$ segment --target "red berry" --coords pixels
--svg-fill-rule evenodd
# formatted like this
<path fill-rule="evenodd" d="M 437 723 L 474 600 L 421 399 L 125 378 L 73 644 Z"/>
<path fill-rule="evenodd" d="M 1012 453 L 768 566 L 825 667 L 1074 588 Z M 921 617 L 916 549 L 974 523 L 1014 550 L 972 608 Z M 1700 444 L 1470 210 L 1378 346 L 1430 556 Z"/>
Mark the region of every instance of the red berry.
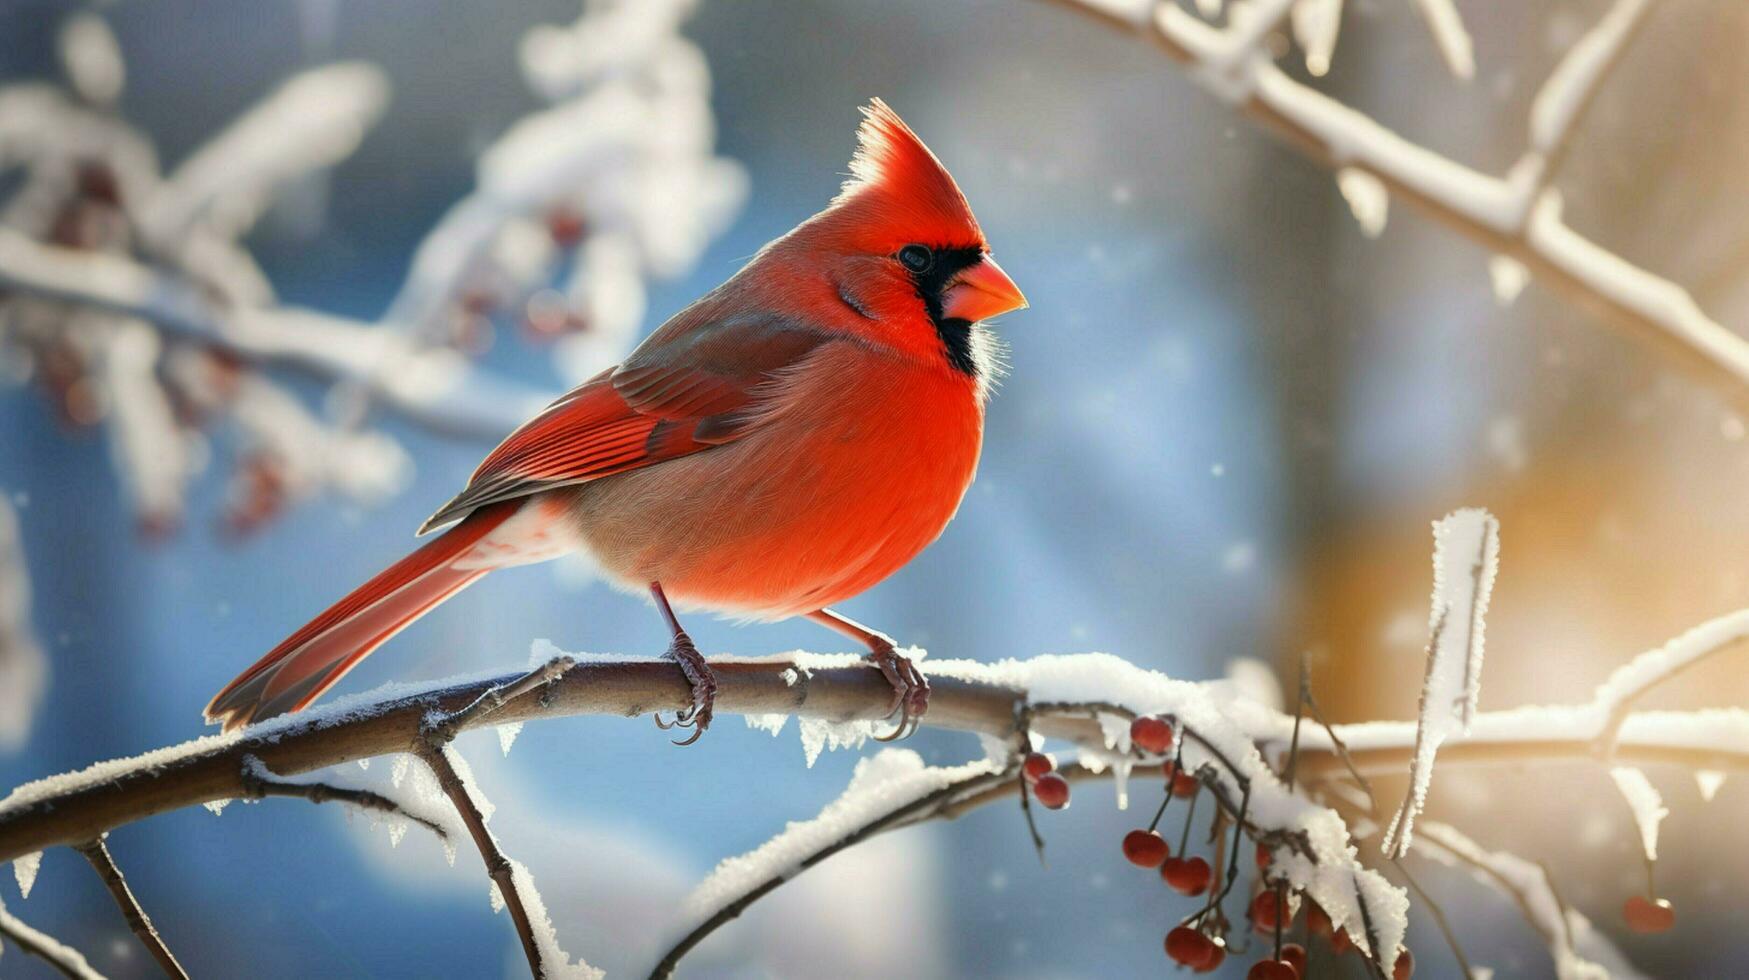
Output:
<path fill-rule="evenodd" d="M 1247 973 L 1247 980 L 1299 980 L 1299 974 L 1295 968 L 1287 962 L 1278 960 L 1266 960 L 1255 963 Z"/>
<path fill-rule="evenodd" d="M 1122 849 L 1127 859 L 1135 865 L 1146 868 L 1158 868 L 1169 856 L 1169 848 L 1165 840 L 1156 831 L 1137 829 L 1128 833 L 1123 840 Z"/>
<path fill-rule="evenodd" d="M 1643 934 L 1660 933 L 1667 931 L 1673 927 L 1675 922 L 1675 913 L 1670 903 L 1664 899 L 1651 899 L 1636 894 L 1625 902 L 1623 913 L 1628 926 L 1632 931 Z"/>
<path fill-rule="evenodd" d="M 1272 862 L 1272 853 L 1267 845 L 1259 842 L 1256 847 L 1256 862 L 1257 866 L 1260 871 L 1267 871 Z"/>
<path fill-rule="evenodd" d="M 1353 942 L 1344 928 L 1335 931 L 1330 937 L 1330 944 L 1333 952 L 1337 955 L 1344 954 L 1353 948 Z"/>
<path fill-rule="evenodd" d="M 1022 770 L 1026 781 L 1030 784 L 1036 783 L 1039 778 L 1055 769 L 1055 765 L 1051 757 L 1042 753 L 1034 752 L 1027 755 L 1024 761 Z"/>
<path fill-rule="evenodd" d="M 1227 954 L 1224 940 L 1216 937 L 1210 940 L 1211 950 L 1203 964 L 1194 968 L 1195 973 L 1209 973 L 1214 971 L 1222 965 Z"/>
<path fill-rule="evenodd" d="M 1059 810 L 1068 805 L 1070 794 L 1069 784 L 1059 773 L 1049 772 L 1040 776 L 1033 787 L 1033 791 L 1040 804 L 1048 809 Z"/>
<path fill-rule="evenodd" d="M 1392 980 L 1410 980 L 1414 972 L 1414 957 L 1408 949 L 1404 948 L 1400 952 L 1393 967 Z"/>
<path fill-rule="evenodd" d="M 1170 887 L 1184 895 L 1191 896 L 1200 894 L 1206 890 L 1212 880 L 1212 870 L 1206 860 L 1200 857 L 1193 857 L 1188 859 L 1178 859 L 1175 864 L 1170 860 L 1162 867 L 1162 876 Z"/>
<path fill-rule="evenodd" d="M 1303 978 L 1308 976 L 1308 957 L 1307 950 L 1299 944 L 1290 943 L 1282 945 L 1280 953 L 1280 959 L 1291 966 L 1296 972 L 1296 977 Z"/>
<path fill-rule="evenodd" d="M 1250 911 L 1254 926 L 1258 932 L 1273 933 L 1279 921 L 1283 929 L 1291 927 L 1293 917 L 1285 899 L 1272 888 L 1258 893 L 1251 903 Z"/>
<path fill-rule="evenodd" d="M 585 230 L 585 221 L 583 215 L 568 207 L 560 206 L 553 209 L 545 216 L 549 234 L 556 244 L 566 247 L 576 245 L 581 239 Z"/>
<path fill-rule="evenodd" d="M 1307 901 L 1307 922 L 1310 933 L 1315 935 L 1330 936 L 1333 931 L 1333 925 L 1326 912 L 1315 902 Z"/>
<path fill-rule="evenodd" d="M 1193 796 L 1200 787 L 1200 783 L 1193 774 L 1183 772 L 1173 763 L 1167 763 L 1164 767 L 1165 780 L 1172 795 L 1179 797 L 1186 797 Z"/>
<path fill-rule="evenodd" d="M 1166 954 L 1179 964 L 1195 968 L 1204 965 L 1213 953 L 1215 947 L 1212 941 L 1202 933 L 1187 926 L 1178 926 L 1168 933 L 1164 942 Z"/>
<path fill-rule="evenodd" d="M 1130 733 L 1132 744 L 1143 751 L 1155 755 L 1164 755 L 1171 749 L 1173 742 L 1173 733 L 1169 724 L 1161 718 L 1150 716 L 1136 718 L 1131 724 Z"/>

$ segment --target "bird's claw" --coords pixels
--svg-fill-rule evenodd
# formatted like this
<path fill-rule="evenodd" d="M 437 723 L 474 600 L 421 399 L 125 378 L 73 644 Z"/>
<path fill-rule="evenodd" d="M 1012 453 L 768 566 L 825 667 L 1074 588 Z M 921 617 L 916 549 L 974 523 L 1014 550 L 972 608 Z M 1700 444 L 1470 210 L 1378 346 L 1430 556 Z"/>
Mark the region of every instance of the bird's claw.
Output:
<path fill-rule="evenodd" d="M 877 741 L 890 742 L 908 737 L 920 727 L 922 715 L 927 711 L 930 690 L 929 683 L 911 659 L 897 653 L 891 644 L 882 644 L 871 651 L 868 658 L 881 672 L 893 689 L 893 705 L 886 717 L 900 716 L 895 729 L 886 735 L 877 737 Z"/>
<path fill-rule="evenodd" d="M 677 634 L 666 654 L 676 661 L 691 688 L 691 703 L 677 713 L 672 721 L 664 721 L 659 711 L 653 716 L 657 726 L 663 730 L 691 728 L 693 733 L 673 744 L 684 746 L 695 743 L 708 728 L 712 719 L 717 686 L 714 672 L 686 633 L 682 632 Z"/>

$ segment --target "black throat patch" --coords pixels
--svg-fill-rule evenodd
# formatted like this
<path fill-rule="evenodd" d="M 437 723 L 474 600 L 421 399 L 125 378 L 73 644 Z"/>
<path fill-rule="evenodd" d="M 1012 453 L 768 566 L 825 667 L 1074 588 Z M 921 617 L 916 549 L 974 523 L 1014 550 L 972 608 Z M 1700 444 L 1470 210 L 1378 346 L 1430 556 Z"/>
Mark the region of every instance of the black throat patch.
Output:
<path fill-rule="evenodd" d="M 949 283 L 958 273 L 982 260 L 983 251 L 979 246 L 952 248 L 938 248 L 934 250 L 934 262 L 927 271 L 911 274 L 919 295 L 924 303 L 931 321 L 943 343 L 947 361 L 957 370 L 974 378 L 979 374 L 979 367 L 972 351 L 973 322 L 960 318 L 944 317 L 942 308 L 943 294 Z"/>

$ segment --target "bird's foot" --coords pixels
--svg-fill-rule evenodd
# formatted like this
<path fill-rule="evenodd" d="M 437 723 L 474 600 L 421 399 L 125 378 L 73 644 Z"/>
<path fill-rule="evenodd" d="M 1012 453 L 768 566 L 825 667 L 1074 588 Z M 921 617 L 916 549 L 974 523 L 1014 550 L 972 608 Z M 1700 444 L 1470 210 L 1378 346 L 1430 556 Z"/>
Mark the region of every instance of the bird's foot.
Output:
<path fill-rule="evenodd" d="M 674 744 L 685 746 L 696 742 L 708 728 L 712 719 L 717 686 L 715 673 L 697 649 L 690 637 L 683 631 L 676 635 L 666 655 L 676 661 L 691 688 L 691 701 L 688 707 L 678 712 L 672 721 L 664 721 L 659 711 L 654 716 L 657 726 L 665 730 L 676 728 L 692 728 L 692 734 Z"/>
<path fill-rule="evenodd" d="M 929 683 L 910 658 L 899 654 L 889 640 L 875 645 L 867 656 L 868 660 L 879 669 L 893 688 L 893 706 L 887 717 L 900 716 L 894 732 L 876 738 L 879 742 L 895 741 L 912 735 L 921 724 L 921 718 L 927 709 L 930 691 Z"/>

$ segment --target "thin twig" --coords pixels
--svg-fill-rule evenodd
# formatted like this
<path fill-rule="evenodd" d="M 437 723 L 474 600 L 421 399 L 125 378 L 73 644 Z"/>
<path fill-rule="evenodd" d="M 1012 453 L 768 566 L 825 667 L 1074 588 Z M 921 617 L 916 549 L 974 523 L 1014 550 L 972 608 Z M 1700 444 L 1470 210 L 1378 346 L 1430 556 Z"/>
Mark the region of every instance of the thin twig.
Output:
<path fill-rule="evenodd" d="M 562 655 L 553 658 L 508 684 L 490 687 L 471 703 L 457 711 L 443 714 L 426 726 L 426 737 L 447 744 L 462 730 L 476 726 L 514 700 L 560 679 L 577 664 L 574 658 Z"/>
<path fill-rule="evenodd" d="M 484 814 L 457 770 L 450 746 L 426 743 L 419 746 L 415 751 L 429 768 L 457 811 L 479 850 L 489 876 L 497 886 L 521 940 L 534 980 L 543 978 L 542 954 L 534 935 L 532 921 L 515 880 L 513 867 L 486 825 Z"/>
<path fill-rule="evenodd" d="M 1210 72 L 1211 59 L 1227 55 L 1233 34 L 1202 23 L 1169 2 L 1140 5 L 1116 5 L 1087 0 L 1052 0 L 1056 4 L 1150 41 L 1169 58 L 1185 67 L 1190 78 L 1313 163 L 1332 170 L 1353 169 L 1377 178 L 1393 196 L 1489 251 L 1516 260 L 1552 289 L 1634 338 L 1647 343 L 1739 406 L 1749 405 L 1749 342 L 1706 315 L 1681 286 L 1626 261 L 1572 230 L 1561 218 L 1559 196 L 1540 183 L 1551 162 L 1558 164 L 1571 130 L 1561 136 L 1551 160 L 1539 162 L 1532 153 L 1505 179 L 1484 174 L 1401 138 L 1364 114 L 1289 76 L 1269 58 L 1226 59 L 1240 71 Z M 1588 78 L 1582 101 L 1587 104 L 1604 76 L 1602 71 Z"/>
<path fill-rule="evenodd" d="M 370 790 L 337 786 L 326 782 L 293 782 L 274 779 L 260 760 L 249 757 L 245 763 L 243 778 L 244 798 L 257 800 L 272 797 L 304 799 L 314 804 L 336 802 L 367 810 L 399 816 L 421 825 L 446 842 L 449 837 L 448 830 L 435 820 L 413 813 L 394 800 Z"/>
<path fill-rule="evenodd" d="M 534 980 L 543 980 L 543 957 L 524 898 L 516 882 L 514 868 L 487 827 L 485 815 L 460 774 L 450 743 L 461 730 L 480 724 L 512 702 L 557 681 L 575 666 L 575 659 L 561 655 L 503 685 L 493 685 L 457 711 L 433 713 L 425 717 L 415 751 L 432 772 L 473 838 L 490 878 L 495 882 L 519 936 Z"/>
<path fill-rule="evenodd" d="M 1475 973 L 1441 905 L 1426 891 L 1421 887 L 1402 860 L 1390 857 L 1390 862 L 1398 871 L 1422 904 L 1431 914 L 1459 965 L 1462 977 L 1469 978 L 1474 977 Z"/>
<path fill-rule="evenodd" d="M 947 804 L 960 797 L 981 790 L 996 782 L 1007 782 L 1016 770 L 1010 769 L 994 772 L 982 772 L 958 781 L 893 809 L 804 857 L 795 867 L 761 882 L 741 897 L 723 906 L 670 947 L 650 973 L 651 980 L 660 980 L 671 976 L 682 958 L 718 928 L 738 917 L 756 901 L 807 869 L 811 868 L 835 854 L 886 831 L 955 812 Z"/>
<path fill-rule="evenodd" d="M 103 980 L 103 976 L 91 967 L 85 957 L 77 951 L 29 925 L 10 913 L 4 905 L 0 903 L 0 938 L 4 938 L 25 953 L 42 959 L 62 975 L 73 980 Z"/>
<path fill-rule="evenodd" d="M 74 848 L 85 857 L 97 873 L 121 910 L 130 929 L 145 947 L 167 976 L 187 980 L 188 975 L 171 952 L 132 892 L 108 848 L 103 835 Z"/>

